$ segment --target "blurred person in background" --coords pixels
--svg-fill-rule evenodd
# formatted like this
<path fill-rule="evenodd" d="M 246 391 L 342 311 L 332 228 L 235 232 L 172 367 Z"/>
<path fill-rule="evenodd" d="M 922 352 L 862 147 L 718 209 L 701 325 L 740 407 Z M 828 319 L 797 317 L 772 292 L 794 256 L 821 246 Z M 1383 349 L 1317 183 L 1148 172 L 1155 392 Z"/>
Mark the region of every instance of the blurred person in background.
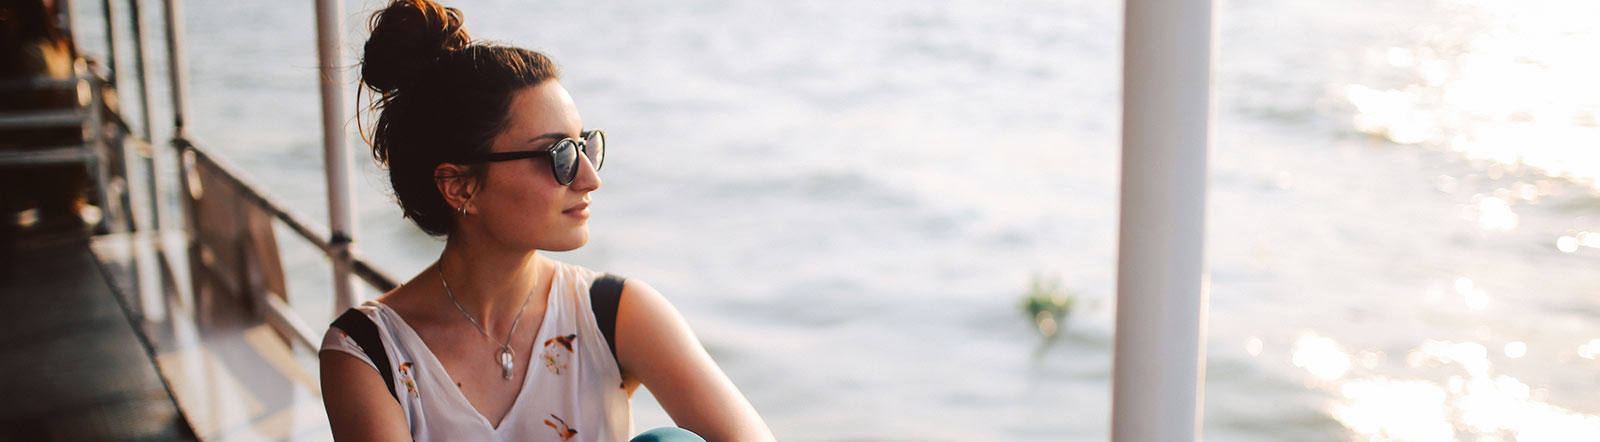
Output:
<path fill-rule="evenodd" d="M 40 80 L 65 81 L 73 78 L 78 57 L 71 36 L 61 27 L 56 3 L 48 0 L 0 0 L 0 113 L 10 114 L 75 108 L 81 103 L 75 86 L 40 86 Z M 83 220 L 79 215 L 89 184 L 87 169 L 80 163 L 50 165 L 0 165 L 0 235 L 0 259 L 6 260 L 0 272 L 8 272 L 20 229 L 51 230 L 83 229 Z M 82 144 L 84 135 L 80 127 L 40 129 L 0 129 L 0 150 L 15 152 Z"/>

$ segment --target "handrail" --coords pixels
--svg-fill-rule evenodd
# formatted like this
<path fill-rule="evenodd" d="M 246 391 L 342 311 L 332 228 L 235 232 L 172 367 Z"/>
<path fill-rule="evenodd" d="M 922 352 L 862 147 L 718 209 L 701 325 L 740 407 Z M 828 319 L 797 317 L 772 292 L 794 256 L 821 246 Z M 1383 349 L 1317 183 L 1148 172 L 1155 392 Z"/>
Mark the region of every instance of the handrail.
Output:
<path fill-rule="evenodd" d="M 143 14 L 137 0 L 126 0 L 133 38 L 134 66 L 143 121 L 141 139 L 121 113 L 105 108 L 100 87 L 112 84 L 117 73 L 114 60 L 117 34 L 113 4 L 120 0 L 101 0 L 106 16 L 109 71 L 102 74 L 93 62 L 71 79 L 29 78 L 0 80 L 0 90 L 23 89 L 62 89 L 89 86 L 88 110 L 78 109 L 20 113 L 0 113 L 0 129 L 90 126 L 82 144 L 69 146 L 45 146 L 22 153 L 0 152 L 0 164 L 36 164 L 87 160 L 101 182 L 100 197 L 108 210 L 118 214 L 124 210 L 105 188 L 110 171 L 107 162 L 99 157 L 95 149 L 122 150 L 126 158 L 125 142 L 149 152 L 156 146 L 151 133 L 155 121 L 149 110 L 151 97 L 145 72 L 144 41 L 141 28 Z M 237 193 L 239 199 L 272 216 L 335 262 L 345 262 L 350 272 L 375 289 L 386 292 L 398 286 L 397 279 L 374 266 L 350 247 L 350 232 L 336 231 L 317 223 L 261 189 L 241 169 L 190 138 L 185 123 L 189 115 L 182 24 L 182 0 L 162 0 L 173 130 L 171 145 L 179 158 L 179 182 L 183 193 L 194 191 L 190 185 L 196 165 L 203 164 Z M 248 286 L 230 288 L 248 296 L 267 323 L 287 337 L 291 346 L 316 350 L 320 340 L 312 327 L 291 308 L 283 294 L 264 289 L 258 267 L 248 263 L 252 273 L 242 282 Z M 154 200 L 163 195 L 155 185 L 158 174 L 153 153 L 144 153 Z M 200 241 L 191 224 L 184 229 L 192 241 Z M 66 18 L 72 18 L 71 6 L 64 6 Z M 116 135 L 109 137 L 106 128 L 114 128 Z M 188 214 L 186 223 L 194 223 L 193 213 Z M 336 105 L 335 115 L 344 115 Z"/>
<path fill-rule="evenodd" d="M 325 228 L 310 221 L 306 217 L 275 198 L 256 190 L 257 186 L 247 178 L 238 167 L 185 138 L 174 139 L 174 147 L 187 152 L 192 152 L 197 160 L 203 161 L 225 173 L 221 176 L 254 204 L 268 212 L 315 246 L 326 255 L 333 251 Z"/>
<path fill-rule="evenodd" d="M 255 205 L 275 217 L 330 258 L 336 253 L 333 239 L 324 226 L 316 223 L 277 199 L 258 190 L 256 185 L 236 166 L 186 138 L 174 139 L 175 147 L 194 154 L 196 159 L 203 161 L 222 172 L 221 177 Z M 364 281 L 377 290 L 386 292 L 398 286 L 396 279 L 373 266 L 356 252 L 350 251 L 354 265 L 354 272 Z"/>
<path fill-rule="evenodd" d="M 261 191 L 238 167 L 187 138 L 176 138 L 173 145 L 182 151 L 195 162 L 203 161 L 208 166 L 220 172 L 219 177 L 247 201 L 283 223 L 298 235 L 321 251 L 325 257 L 332 259 L 336 253 L 347 253 L 352 262 L 352 272 L 369 285 L 379 291 L 386 292 L 398 286 L 395 278 L 377 268 L 353 250 L 334 246 L 337 242 L 325 227 L 316 223 L 276 198 Z M 277 294 L 261 293 L 256 302 L 265 308 L 259 310 L 272 326 L 290 337 L 289 343 L 315 352 L 318 348 L 315 332 Z"/>
<path fill-rule="evenodd" d="M 38 149 L 30 149 L 18 152 L 8 151 L 0 151 L 0 165 L 7 166 L 30 165 L 52 165 L 78 163 L 93 160 L 96 155 L 88 149 L 89 144 L 75 144 L 66 146 Z"/>
<path fill-rule="evenodd" d="M 54 110 L 25 112 L 14 112 L 0 113 L 0 130 L 15 129 L 48 129 L 78 127 L 83 125 L 89 118 L 89 111 L 74 108 Z"/>
<path fill-rule="evenodd" d="M 34 76 L 36 77 L 17 78 L 0 80 L 0 90 L 27 90 L 57 88 L 67 88 L 76 87 L 78 83 L 83 78 L 58 78 L 54 77 Z"/>
<path fill-rule="evenodd" d="M 171 144 L 178 155 L 180 192 L 192 192 L 189 174 L 195 172 L 186 166 L 202 160 L 219 172 L 220 178 L 234 188 L 247 201 L 285 224 L 292 231 L 316 247 L 326 257 L 342 265 L 335 265 L 335 279 L 343 278 L 345 282 L 335 281 L 337 292 L 349 292 L 348 280 L 340 270 L 348 268 L 370 286 L 387 292 L 398 285 L 396 279 L 377 269 L 356 253 L 350 244 L 351 232 L 334 230 L 311 221 L 288 205 L 260 191 L 240 169 L 191 140 L 186 123 L 189 116 L 182 23 L 182 0 L 163 0 L 169 87 L 173 125 Z M 263 303 L 268 307 L 260 309 L 272 324 L 286 334 L 293 336 L 290 343 L 316 350 L 314 337 L 286 304 L 281 305 L 257 299 L 257 303 Z M 191 235 L 196 234 L 193 216 L 186 216 L 184 231 Z M 329 212 L 340 211 L 342 207 L 332 205 Z M 336 226 L 347 230 L 351 226 Z M 269 298 L 277 295 L 264 294 Z"/>
<path fill-rule="evenodd" d="M 293 310 L 280 295 L 272 293 L 266 293 L 260 296 L 260 304 L 267 313 L 264 315 L 272 326 L 280 330 L 287 331 L 292 343 L 314 350 L 318 348 L 315 331 L 296 315 Z"/>

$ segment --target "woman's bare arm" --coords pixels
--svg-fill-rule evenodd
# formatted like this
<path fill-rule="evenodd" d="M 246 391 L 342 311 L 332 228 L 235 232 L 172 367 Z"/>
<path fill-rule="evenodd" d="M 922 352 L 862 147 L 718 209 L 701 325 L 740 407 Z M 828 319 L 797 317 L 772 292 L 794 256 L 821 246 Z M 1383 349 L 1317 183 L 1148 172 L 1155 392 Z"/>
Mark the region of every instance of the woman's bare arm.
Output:
<path fill-rule="evenodd" d="M 334 439 L 340 442 L 410 441 L 411 437 L 402 410 L 377 371 L 371 366 L 354 356 L 337 351 L 324 351 L 319 353 L 322 393 Z"/>
<path fill-rule="evenodd" d="M 774 441 L 774 436 L 756 411 L 710 357 L 677 310 L 656 290 L 640 281 L 630 279 L 625 282 L 617 313 L 617 349 L 619 362 L 625 375 L 637 379 L 650 390 L 678 426 L 694 432 L 711 442 L 735 441 L 744 442 Z"/>

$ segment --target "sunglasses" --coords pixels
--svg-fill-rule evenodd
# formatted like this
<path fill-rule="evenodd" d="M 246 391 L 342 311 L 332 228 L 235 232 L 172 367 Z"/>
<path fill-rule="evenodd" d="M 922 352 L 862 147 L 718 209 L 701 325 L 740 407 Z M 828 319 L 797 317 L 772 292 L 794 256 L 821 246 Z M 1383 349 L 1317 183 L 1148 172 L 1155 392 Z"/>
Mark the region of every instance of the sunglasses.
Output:
<path fill-rule="evenodd" d="M 551 171 L 557 182 L 563 186 L 571 184 L 577 176 L 579 164 L 579 151 L 588 158 L 595 171 L 599 171 L 604 163 L 605 155 L 605 136 L 603 131 L 596 129 L 582 132 L 580 141 L 569 137 L 561 139 L 543 150 L 491 153 L 469 157 L 462 164 L 511 161 L 548 155 L 551 159 Z"/>

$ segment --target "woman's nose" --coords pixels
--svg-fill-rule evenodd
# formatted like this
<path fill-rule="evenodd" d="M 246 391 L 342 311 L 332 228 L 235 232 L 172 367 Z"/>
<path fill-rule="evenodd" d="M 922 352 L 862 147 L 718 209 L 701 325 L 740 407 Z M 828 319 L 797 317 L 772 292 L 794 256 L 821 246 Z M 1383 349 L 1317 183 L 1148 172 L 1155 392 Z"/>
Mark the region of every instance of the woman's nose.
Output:
<path fill-rule="evenodd" d="M 578 172 L 571 185 L 574 190 L 587 191 L 597 190 L 600 186 L 602 182 L 597 172 L 589 160 L 587 155 L 580 154 Z"/>

